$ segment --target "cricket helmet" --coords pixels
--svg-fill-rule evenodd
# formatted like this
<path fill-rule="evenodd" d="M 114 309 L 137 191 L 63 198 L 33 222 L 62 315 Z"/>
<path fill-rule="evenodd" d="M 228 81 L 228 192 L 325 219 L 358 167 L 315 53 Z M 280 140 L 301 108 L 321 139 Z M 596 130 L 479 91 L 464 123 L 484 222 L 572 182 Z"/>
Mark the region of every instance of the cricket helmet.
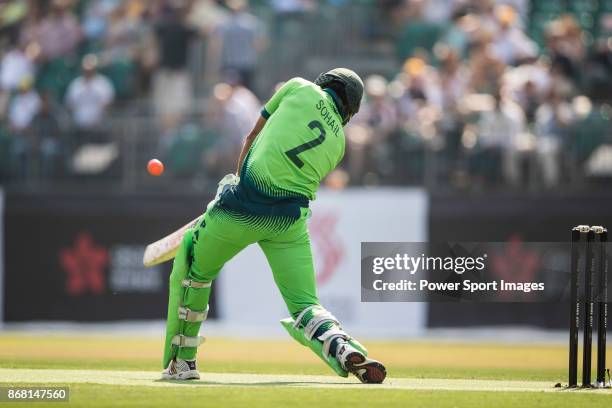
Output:
<path fill-rule="evenodd" d="M 321 74 L 315 79 L 314 83 L 318 85 L 322 88 L 330 88 L 338 93 L 342 104 L 339 108 L 343 121 L 344 126 L 359 110 L 363 94 L 364 85 L 358 74 L 351 70 L 346 68 L 336 68 Z"/>

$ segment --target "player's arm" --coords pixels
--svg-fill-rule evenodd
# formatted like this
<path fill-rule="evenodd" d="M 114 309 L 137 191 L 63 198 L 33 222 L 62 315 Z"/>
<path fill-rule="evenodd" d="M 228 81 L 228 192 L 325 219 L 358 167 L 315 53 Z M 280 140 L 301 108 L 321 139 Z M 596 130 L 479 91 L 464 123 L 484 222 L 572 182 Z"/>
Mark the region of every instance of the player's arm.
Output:
<path fill-rule="evenodd" d="M 293 78 L 282 85 L 269 100 L 262 109 L 261 114 L 253 129 L 245 140 L 238 162 L 236 174 L 239 175 L 244 160 L 252 144 L 264 126 L 267 120 L 277 109 L 284 97 L 290 93 L 293 90 L 300 86 L 301 79 L 297 78 Z"/>
<path fill-rule="evenodd" d="M 254 127 L 244 141 L 243 145 L 238 162 L 237 167 L 236 174 L 239 175 L 244 160 L 253 142 L 257 136 L 263 128 L 267 120 L 262 114 L 257 121 Z"/>

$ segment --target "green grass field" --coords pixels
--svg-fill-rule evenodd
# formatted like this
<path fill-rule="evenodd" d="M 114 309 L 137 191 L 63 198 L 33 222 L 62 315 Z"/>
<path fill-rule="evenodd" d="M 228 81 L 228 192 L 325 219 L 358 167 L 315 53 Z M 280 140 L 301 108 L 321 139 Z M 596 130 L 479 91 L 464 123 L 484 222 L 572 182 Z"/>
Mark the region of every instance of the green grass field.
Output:
<path fill-rule="evenodd" d="M 112 405 L 162 407 L 196 404 L 207 407 L 311 407 L 315 406 L 420 407 L 465 407 L 469 406 L 522 407 L 612 407 L 612 390 L 569 390 L 554 388 L 554 383 L 566 381 L 567 349 L 561 345 L 532 345 L 411 341 L 407 342 L 366 342 L 372 356 L 387 363 L 389 376 L 384 385 L 361 385 L 354 378 L 346 379 L 336 376 L 308 350 L 288 340 L 261 340 L 243 341 L 215 338 L 209 339 L 200 349 L 199 364 L 202 380 L 192 382 L 159 382 L 161 339 L 103 334 L 82 336 L 13 333 L 0 335 L 0 386 L 15 385 L 69 385 L 71 394 L 69 403 L 37 403 L 36 406 L 76 406 L 99 407 Z"/>

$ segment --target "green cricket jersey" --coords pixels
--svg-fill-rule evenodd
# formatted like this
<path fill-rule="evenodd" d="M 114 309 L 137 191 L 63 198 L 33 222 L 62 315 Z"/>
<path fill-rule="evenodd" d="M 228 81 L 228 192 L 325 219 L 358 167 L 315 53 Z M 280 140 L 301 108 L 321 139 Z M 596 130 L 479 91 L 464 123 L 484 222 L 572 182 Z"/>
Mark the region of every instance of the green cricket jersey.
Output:
<path fill-rule="evenodd" d="M 309 200 L 315 199 L 318 187 L 322 179 L 337 166 L 345 152 L 345 139 L 341 119 L 331 94 L 321 89 L 318 85 L 301 78 L 293 78 L 284 84 L 267 103 L 262 111 L 262 115 L 267 118 L 267 122 L 252 145 L 241 171 L 241 182 L 247 182 L 267 196 L 280 199 L 302 196 Z"/>

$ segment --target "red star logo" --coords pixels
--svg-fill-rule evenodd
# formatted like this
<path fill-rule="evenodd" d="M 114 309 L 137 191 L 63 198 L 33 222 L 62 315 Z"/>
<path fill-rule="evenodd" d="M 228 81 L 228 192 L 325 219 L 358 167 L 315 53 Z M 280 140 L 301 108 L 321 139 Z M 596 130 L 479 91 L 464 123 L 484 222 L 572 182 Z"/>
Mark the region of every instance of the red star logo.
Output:
<path fill-rule="evenodd" d="M 92 236 L 88 233 L 84 233 L 79 234 L 72 248 L 62 250 L 60 254 L 60 262 L 67 276 L 65 286 L 67 293 L 74 296 L 83 294 L 88 290 L 95 294 L 99 294 L 104 291 L 105 283 L 105 279 L 104 270 L 108 263 L 108 253 L 106 249 L 95 245 Z"/>
<path fill-rule="evenodd" d="M 517 236 L 512 236 L 508 242 L 503 253 L 492 256 L 492 270 L 493 274 L 508 282 L 533 282 L 536 272 L 540 265 L 540 259 L 538 253 L 524 248 L 522 240 Z M 512 298 L 518 295 L 516 295 L 501 291 L 500 296 L 507 298 Z M 533 296 L 532 292 L 528 293 L 522 295 L 527 298 Z"/>
<path fill-rule="evenodd" d="M 319 255 L 320 267 L 317 274 L 317 284 L 321 285 L 329 280 L 341 262 L 344 255 L 344 250 L 340 239 L 335 233 L 336 225 L 339 219 L 337 214 L 331 213 L 319 213 L 311 219 L 310 230 L 313 240 L 315 246 Z"/>

